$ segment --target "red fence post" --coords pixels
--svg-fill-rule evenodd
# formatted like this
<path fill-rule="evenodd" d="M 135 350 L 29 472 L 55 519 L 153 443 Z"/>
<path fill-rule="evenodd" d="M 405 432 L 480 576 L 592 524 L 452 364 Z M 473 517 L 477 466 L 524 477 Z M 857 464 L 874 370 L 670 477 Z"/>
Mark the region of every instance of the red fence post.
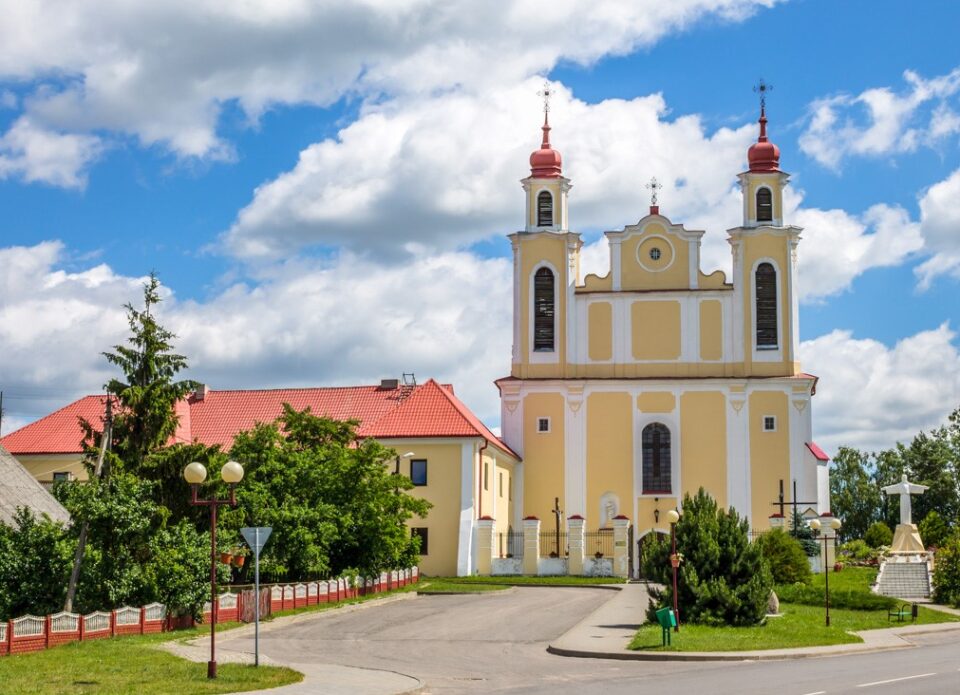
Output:
<path fill-rule="evenodd" d="M 45 644 L 45 648 L 50 648 L 51 630 L 51 626 L 52 624 L 51 617 L 49 614 L 44 617 Z"/>
<path fill-rule="evenodd" d="M 110 611 L 110 633 L 111 637 L 116 636 L 116 613 L 115 609 Z"/>

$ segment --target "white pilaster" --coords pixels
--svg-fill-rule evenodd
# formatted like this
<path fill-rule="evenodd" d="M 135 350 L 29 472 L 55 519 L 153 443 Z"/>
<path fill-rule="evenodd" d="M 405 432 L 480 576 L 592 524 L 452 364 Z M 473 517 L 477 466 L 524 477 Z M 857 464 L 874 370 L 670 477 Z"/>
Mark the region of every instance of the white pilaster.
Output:
<path fill-rule="evenodd" d="M 586 515 L 586 439 L 585 435 L 586 427 L 585 421 L 586 417 L 585 406 L 584 387 L 579 384 L 570 384 L 565 395 L 564 422 L 564 501 L 566 515 Z"/>
<path fill-rule="evenodd" d="M 461 473 L 460 510 L 457 571 L 458 576 L 468 576 L 473 573 L 474 563 L 473 551 L 474 531 L 474 503 L 476 460 L 479 458 L 476 451 L 476 443 L 471 441 L 461 445 Z"/>
<path fill-rule="evenodd" d="M 741 516 L 750 520 L 751 514 L 750 466 L 749 455 L 749 407 L 746 392 L 732 393 L 728 391 L 726 416 L 727 420 L 726 434 L 727 440 L 727 497 L 729 506 L 735 508 Z"/>

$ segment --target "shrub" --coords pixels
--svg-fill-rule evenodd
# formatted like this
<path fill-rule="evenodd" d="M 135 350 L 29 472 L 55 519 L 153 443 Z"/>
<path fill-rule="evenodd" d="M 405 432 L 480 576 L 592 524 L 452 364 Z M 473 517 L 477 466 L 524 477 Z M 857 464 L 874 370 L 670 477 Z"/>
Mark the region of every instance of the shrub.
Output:
<path fill-rule="evenodd" d="M 950 534 L 950 530 L 947 524 L 936 510 L 932 510 L 923 518 L 918 527 L 922 541 L 928 547 L 939 547 L 948 540 Z"/>
<path fill-rule="evenodd" d="M 897 603 L 897 599 L 860 590 L 842 589 L 830 591 L 830 607 L 857 610 L 884 610 L 895 607 Z M 822 588 L 800 583 L 776 585 L 775 590 L 781 602 L 807 605 L 824 606 L 825 596 Z"/>
<path fill-rule="evenodd" d="M 883 546 L 888 546 L 892 543 L 893 534 L 889 527 L 882 521 L 876 521 L 868 529 L 863 539 L 870 547 L 875 548 Z"/>
<path fill-rule="evenodd" d="M 811 572 L 807 556 L 800 542 L 781 529 L 775 529 L 760 536 L 757 541 L 763 555 L 769 566 L 774 582 L 781 584 L 791 584 L 797 582 L 807 582 L 811 577 Z"/>
<path fill-rule="evenodd" d="M 954 534 L 938 548 L 936 553 L 933 577 L 933 599 L 940 604 L 951 605 L 960 607 L 960 535 Z"/>
<path fill-rule="evenodd" d="M 874 555 L 874 549 L 869 546 L 863 539 L 856 539 L 843 544 L 839 549 L 839 553 L 849 561 L 856 561 L 860 562 L 868 560 Z"/>
<path fill-rule="evenodd" d="M 11 527 L 0 523 L 0 619 L 16 618 L 26 613 L 41 615 L 58 611 L 62 608 L 72 563 L 72 549 L 62 525 L 52 521 L 46 516 L 37 516 L 28 508 L 17 508 Z"/>
<path fill-rule="evenodd" d="M 765 616 L 772 580 L 769 568 L 757 544 L 749 542 L 748 523 L 733 510 L 725 511 L 701 488 L 695 497 L 685 496 L 682 516 L 676 526 L 677 551 L 683 557 L 679 568 L 678 595 L 684 621 L 714 625 L 751 625 L 759 623 Z M 652 588 L 648 591 L 653 599 L 648 610 L 648 620 L 655 621 L 655 611 L 660 607 L 673 605 L 669 539 L 652 540 L 644 557 L 643 568 L 645 577 L 664 586 L 664 590 Z"/>

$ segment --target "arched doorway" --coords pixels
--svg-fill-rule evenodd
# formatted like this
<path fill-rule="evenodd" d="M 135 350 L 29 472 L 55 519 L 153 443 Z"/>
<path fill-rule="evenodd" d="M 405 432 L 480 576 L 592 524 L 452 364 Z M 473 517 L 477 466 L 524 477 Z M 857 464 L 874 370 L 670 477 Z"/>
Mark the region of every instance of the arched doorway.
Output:
<path fill-rule="evenodd" d="M 648 579 L 644 575 L 643 570 L 645 551 L 648 546 L 657 539 L 669 540 L 669 532 L 665 530 L 655 529 L 649 529 L 638 537 L 636 552 L 637 562 L 635 566 L 636 571 L 634 576 L 638 579 Z"/>

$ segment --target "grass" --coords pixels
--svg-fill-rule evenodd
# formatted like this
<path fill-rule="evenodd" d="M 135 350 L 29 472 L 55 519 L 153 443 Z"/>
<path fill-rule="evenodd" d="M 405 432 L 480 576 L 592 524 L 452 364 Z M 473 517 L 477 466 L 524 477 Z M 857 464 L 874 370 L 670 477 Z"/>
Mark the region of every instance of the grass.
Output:
<path fill-rule="evenodd" d="M 417 587 L 418 594 L 447 594 L 480 593 L 505 590 L 511 587 L 506 585 L 497 583 L 491 584 L 484 584 L 472 582 L 462 582 L 456 581 L 446 578 L 432 578 L 428 579 L 423 579 Z"/>
<path fill-rule="evenodd" d="M 673 646 L 661 647 L 661 629 L 659 625 L 645 625 L 640 628 L 629 646 L 630 649 L 664 651 L 738 651 L 789 648 L 862 642 L 860 638 L 850 632 L 870 629 L 903 626 L 903 623 L 889 623 L 886 611 L 862 611 L 831 609 L 831 627 L 826 627 L 823 607 L 788 604 L 781 604 L 782 617 L 769 618 L 765 625 L 749 627 L 712 627 L 688 624 L 682 625 L 680 633 L 673 633 Z M 921 607 L 916 625 L 959 621 L 957 617 Z"/>
<path fill-rule="evenodd" d="M 850 633 L 856 631 L 902 626 L 909 623 L 890 622 L 887 610 L 854 610 L 831 608 L 831 627 L 825 627 L 825 610 L 823 606 L 801 605 L 781 601 L 782 617 L 768 618 L 765 625 L 749 627 L 712 627 L 688 624 L 681 627 L 681 632 L 673 635 L 673 646 L 662 647 L 661 630 L 659 625 L 643 625 L 630 644 L 630 649 L 665 651 L 737 651 L 790 648 L 862 642 L 859 637 Z M 831 571 L 829 580 L 831 592 L 869 593 L 878 569 L 865 567 L 848 567 L 838 572 Z M 917 624 L 928 624 L 960 621 L 957 617 L 920 606 Z M 814 576 L 810 586 L 813 591 L 824 592 L 825 577 L 822 573 Z"/>
<path fill-rule="evenodd" d="M 223 663 L 218 665 L 218 678 L 212 681 L 207 678 L 205 663 L 190 662 L 157 648 L 161 642 L 171 641 L 171 632 L 151 635 L 124 637 L 68 644 L 44 651 L 0 658 L 0 681 L 4 695 L 79 695 L 85 693 L 117 695 L 181 695 L 185 693 L 226 693 L 264 689 L 302 681 L 302 674 L 290 669 L 284 668 Z M 176 632 L 176 640 L 189 639 L 209 633 L 208 627 Z M 234 627 L 239 624 L 225 624 L 218 629 Z"/>
<path fill-rule="evenodd" d="M 624 584 L 625 579 L 617 577 L 550 576 L 527 576 L 511 575 L 509 576 L 477 576 L 437 578 L 447 582 L 465 585 L 495 585 L 518 586 L 569 586 L 615 584 Z"/>

